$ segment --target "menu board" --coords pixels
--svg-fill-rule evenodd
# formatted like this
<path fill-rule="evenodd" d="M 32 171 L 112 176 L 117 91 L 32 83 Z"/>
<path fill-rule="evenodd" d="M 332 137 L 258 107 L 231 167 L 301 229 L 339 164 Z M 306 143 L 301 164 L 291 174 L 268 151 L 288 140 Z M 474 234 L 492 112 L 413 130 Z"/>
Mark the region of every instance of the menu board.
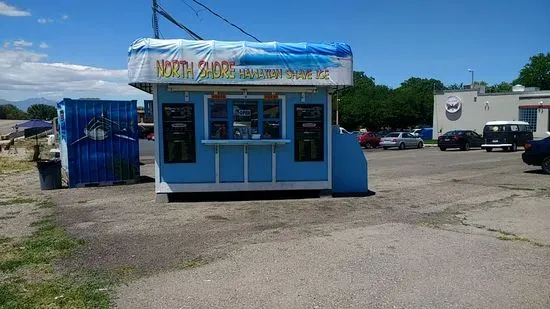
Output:
<path fill-rule="evenodd" d="M 321 104 L 295 104 L 294 119 L 294 153 L 295 161 L 324 161 L 324 129 L 325 125 L 324 120 L 324 106 Z"/>
<path fill-rule="evenodd" d="M 192 163 L 196 162 L 195 135 L 195 128 L 194 105 L 190 103 L 163 104 L 163 115 L 162 122 L 163 129 L 164 163 Z"/>

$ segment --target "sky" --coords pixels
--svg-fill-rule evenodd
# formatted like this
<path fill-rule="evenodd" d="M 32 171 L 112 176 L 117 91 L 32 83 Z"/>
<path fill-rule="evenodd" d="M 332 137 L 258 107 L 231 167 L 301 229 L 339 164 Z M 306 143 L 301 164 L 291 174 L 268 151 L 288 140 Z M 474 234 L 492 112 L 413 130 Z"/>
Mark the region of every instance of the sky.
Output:
<path fill-rule="evenodd" d="M 338 1 L 316 0 L 285 0 L 271 1 L 241 0 L 229 1 L 199 0 L 203 3 L 263 41 L 302 42 L 344 42 L 351 45 L 354 56 L 354 69 L 375 78 L 376 83 L 396 87 L 409 77 L 436 78 L 447 84 L 459 83 L 469 84 L 471 79 L 469 68 L 473 69 L 476 81 L 485 81 L 491 84 L 514 80 L 531 55 L 550 52 L 550 0 L 464 0 L 460 1 L 424 0 L 407 1 L 399 0 L 342 0 Z M 127 85 L 127 50 L 132 41 L 141 37 L 152 37 L 151 0 L 98 0 L 90 1 L 58 0 L 0 0 L 0 99 L 19 100 L 31 97 L 44 97 L 55 100 L 62 98 L 99 97 L 105 99 L 149 99 L 150 95 Z M 189 0 L 159 0 L 160 4 L 178 20 L 205 39 L 226 40 L 252 40 Z M 186 33 L 160 17 L 159 28 L 163 38 L 189 38 Z"/>

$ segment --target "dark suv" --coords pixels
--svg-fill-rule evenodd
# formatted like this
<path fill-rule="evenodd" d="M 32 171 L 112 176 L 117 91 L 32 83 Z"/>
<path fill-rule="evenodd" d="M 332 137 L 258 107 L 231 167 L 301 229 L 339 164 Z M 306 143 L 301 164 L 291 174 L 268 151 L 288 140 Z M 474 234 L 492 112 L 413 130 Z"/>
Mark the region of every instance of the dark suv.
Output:
<path fill-rule="evenodd" d="M 446 134 L 438 137 L 438 146 L 442 152 L 449 148 L 458 148 L 464 151 L 468 151 L 472 147 L 480 147 L 483 143 L 483 139 L 480 135 L 473 131 L 469 130 L 455 130 L 444 133 Z"/>

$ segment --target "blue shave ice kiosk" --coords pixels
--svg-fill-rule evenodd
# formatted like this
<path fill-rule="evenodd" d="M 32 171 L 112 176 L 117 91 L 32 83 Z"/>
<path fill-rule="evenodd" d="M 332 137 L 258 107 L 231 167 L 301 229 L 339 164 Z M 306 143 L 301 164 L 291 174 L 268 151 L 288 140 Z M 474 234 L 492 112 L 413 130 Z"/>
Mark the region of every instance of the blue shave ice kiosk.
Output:
<path fill-rule="evenodd" d="M 337 43 L 325 44 L 295 43 L 291 44 L 274 42 L 265 43 L 147 39 L 137 39 L 129 48 L 128 70 L 130 85 L 152 94 L 156 145 L 155 154 L 155 175 L 157 196 L 162 201 L 169 193 L 197 192 L 307 190 L 331 191 L 334 195 L 364 194 L 368 192 L 366 159 L 355 138 L 347 134 L 341 134 L 339 128 L 332 125 L 331 97 L 335 91 L 352 85 L 353 79 L 352 51 L 347 44 Z"/>

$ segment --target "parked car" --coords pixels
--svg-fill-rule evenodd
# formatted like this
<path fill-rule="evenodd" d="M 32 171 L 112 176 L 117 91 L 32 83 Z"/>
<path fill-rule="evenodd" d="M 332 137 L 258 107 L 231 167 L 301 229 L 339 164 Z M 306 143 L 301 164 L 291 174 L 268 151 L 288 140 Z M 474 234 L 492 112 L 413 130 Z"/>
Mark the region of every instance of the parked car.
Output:
<path fill-rule="evenodd" d="M 148 139 L 146 140 L 150 140 L 154 141 L 155 139 L 154 133 L 149 133 L 150 134 L 147 134 L 146 138 Z"/>
<path fill-rule="evenodd" d="M 459 148 L 460 150 L 467 151 L 472 147 L 481 147 L 484 141 L 483 137 L 473 131 L 469 130 L 454 130 L 445 133 L 444 135 L 438 137 L 438 146 L 442 152 L 450 148 Z"/>
<path fill-rule="evenodd" d="M 550 137 L 543 138 L 545 139 L 535 141 L 533 140 L 527 142 L 524 146 L 525 151 L 522 155 L 522 159 L 526 164 L 536 166 L 541 166 L 542 170 L 547 174 L 550 174 Z"/>
<path fill-rule="evenodd" d="M 424 140 L 431 140 L 433 136 L 433 128 L 428 127 L 424 127 L 426 128 L 413 129 L 410 133 L 415 136 L 420 137 Z"/>
<path fill-rule="evenodd" d="M 386 130 L 382 130 L 380 131 L 375 132 L 375 135 L 379 137 L 383 137 L 393 132 Z"/>
<path fill-rule="evenodd" d="M 373 132 L 366 132 L 364 133 L 363 133 L 357 137 L 359 143 L 361 147 L 368 148 L 376 148 L 379 146 L 380 142 L 381 139 Z"/>
<path fill-rule="evenodd" d="M 411 148 L 422 148 L 424 144 L 422 139 L 420 137 L 416 137 L 411 134 L 407 132 L 393 132 L 383 137 L 380 141 L 380 145 L 383 149 L 394 148 L 396 147 L 400 149 Z"/>
<path fill-rule="evenodd" d="M 492 122 L 487 122 L 484 128 L 483 136 L 485 140 L 481 147 L 482 148 L 489 152 L 496 148 L 501 148 L 506 151 L 511 151 L 513 152 L 517 150 L 518 145 L 525 145 L 528 141 L 533 139 L 533 135 L 529 123 L 521 121 L 490 121 Z"/>

